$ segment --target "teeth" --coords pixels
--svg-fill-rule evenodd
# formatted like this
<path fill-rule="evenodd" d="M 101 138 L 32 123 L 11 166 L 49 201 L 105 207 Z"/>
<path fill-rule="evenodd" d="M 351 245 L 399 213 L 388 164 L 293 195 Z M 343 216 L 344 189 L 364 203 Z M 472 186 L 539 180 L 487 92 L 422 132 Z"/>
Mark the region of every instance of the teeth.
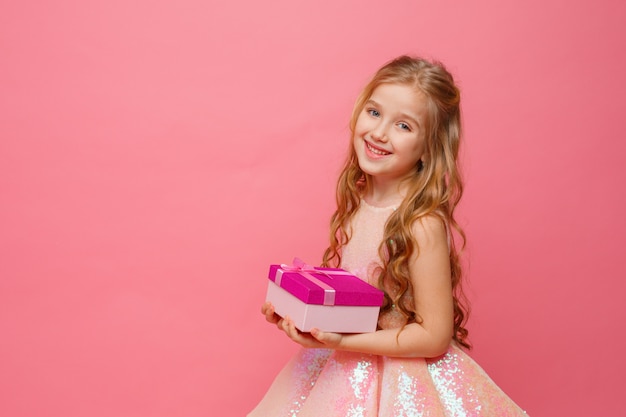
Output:
<path fill-rule="evenodd" d="M 374 148 L 367 142 L 365 142 L 368 148 L 372 153 L 383 156 L 383 155 L 387 155 L 390 153 L 385 151 L 384 151 Z"/>

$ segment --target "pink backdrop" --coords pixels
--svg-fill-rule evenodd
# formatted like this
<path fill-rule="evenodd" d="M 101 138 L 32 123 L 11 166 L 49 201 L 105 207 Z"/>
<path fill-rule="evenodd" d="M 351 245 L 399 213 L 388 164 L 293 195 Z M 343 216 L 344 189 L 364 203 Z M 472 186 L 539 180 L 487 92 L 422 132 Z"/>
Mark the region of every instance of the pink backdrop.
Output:
<path fill-rule="evenodd" d="M 264 296 L 267 264 L 288 261 L 295 255 L 318 263 L 326 243 L 327 223 L 333 207 L 334 182 L 347 145 L 347 120 L 358 89 L 381 63 L 401 53 L 417 53 L 443 60 L 456 75 L 463 90 L 466 139 L 463 158 L 468 189 L 459 215 L 469 237 L 469 294 L 474 304 L 470 330 L 476 359 L 531 416 L 621 415 L 624 362 L 624 253 L 626 234 L 623 158 L 626 146 L 621 124 L 626 92 L 625 32 L 626 4 L 620 1 L 465 2 L 405 0 L 389 1 L 182 1 L 34 2 L 1 2 L 0 8 L 0 416 L 241 416 L 255 404 L 295 347 L 264 322 L 258 311 Z"/>

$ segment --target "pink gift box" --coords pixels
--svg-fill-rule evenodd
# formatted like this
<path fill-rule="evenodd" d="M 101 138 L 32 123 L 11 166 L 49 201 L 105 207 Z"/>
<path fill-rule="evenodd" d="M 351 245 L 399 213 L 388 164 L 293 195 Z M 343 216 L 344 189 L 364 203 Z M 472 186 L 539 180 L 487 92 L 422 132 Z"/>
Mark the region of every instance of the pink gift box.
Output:
<path fill-rule="evenodd" d="M 276 313 L 282 317 L 288 316 L 300 331 L 309 332 L 313 327 L 324 331 L 342 333 L 357 333 L 372 332 L 376 330 L 379 312 L 384 296 L 382 291 L 344 270 L 330 268 L 312 267 L 296 259 L 293 265 L 271 265 L 269 271 L 269 280 L 266 300 L 272 302 Z"/>

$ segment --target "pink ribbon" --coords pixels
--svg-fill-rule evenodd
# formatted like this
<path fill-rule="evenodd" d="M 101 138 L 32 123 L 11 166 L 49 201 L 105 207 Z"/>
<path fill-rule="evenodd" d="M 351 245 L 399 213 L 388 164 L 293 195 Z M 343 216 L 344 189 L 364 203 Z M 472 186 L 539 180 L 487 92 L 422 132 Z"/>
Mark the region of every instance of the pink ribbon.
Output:
<path fill-rule="evenodd" d="M 314 271 L 314 272 L 318 271 L 313 266 L 306 264 L 302 259 L 295 257 L 291 265 L 283 264 L 279 265 L 283 270 L 291 272 L 309 272 Z"/>
<path fill-rule="evenodd" d="M 293 265 L 281 264 L 276 274 L 275 283 L 280 287 L 283 272 L 297 272 L 324 290 L 324 298 L 323 305 L 334 305 L 336 292 L 334 288 L 311 274 L 316 273 L 321 274 L 331 279 L 333 279 L 330 274 L 339 275 L 351 275 L 347 272 L 343 271 L 327 271 L 319 270 L 310 265 L 307 264 L 299 258 L 294 258 Z"/>

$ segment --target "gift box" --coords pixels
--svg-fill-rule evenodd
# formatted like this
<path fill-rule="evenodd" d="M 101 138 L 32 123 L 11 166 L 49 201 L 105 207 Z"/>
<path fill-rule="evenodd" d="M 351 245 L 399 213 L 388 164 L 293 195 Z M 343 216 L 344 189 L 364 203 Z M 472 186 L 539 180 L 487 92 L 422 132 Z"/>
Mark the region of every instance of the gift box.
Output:
<path fill-rule="evenodd" d="M 282 317 L 288 316 L 300 331 L 309 332 L 313 327 L 324 331 L 342 333 L 357 333 L 372 332 L 376 330 L 379 312 L 384 296 L 382 291 L 344 270 L 332 268 L 312 267 L 296 258 L 293 265 L 270 265 L 268 289 L 266 300 L 272 302 L 276 313 Z"/>

